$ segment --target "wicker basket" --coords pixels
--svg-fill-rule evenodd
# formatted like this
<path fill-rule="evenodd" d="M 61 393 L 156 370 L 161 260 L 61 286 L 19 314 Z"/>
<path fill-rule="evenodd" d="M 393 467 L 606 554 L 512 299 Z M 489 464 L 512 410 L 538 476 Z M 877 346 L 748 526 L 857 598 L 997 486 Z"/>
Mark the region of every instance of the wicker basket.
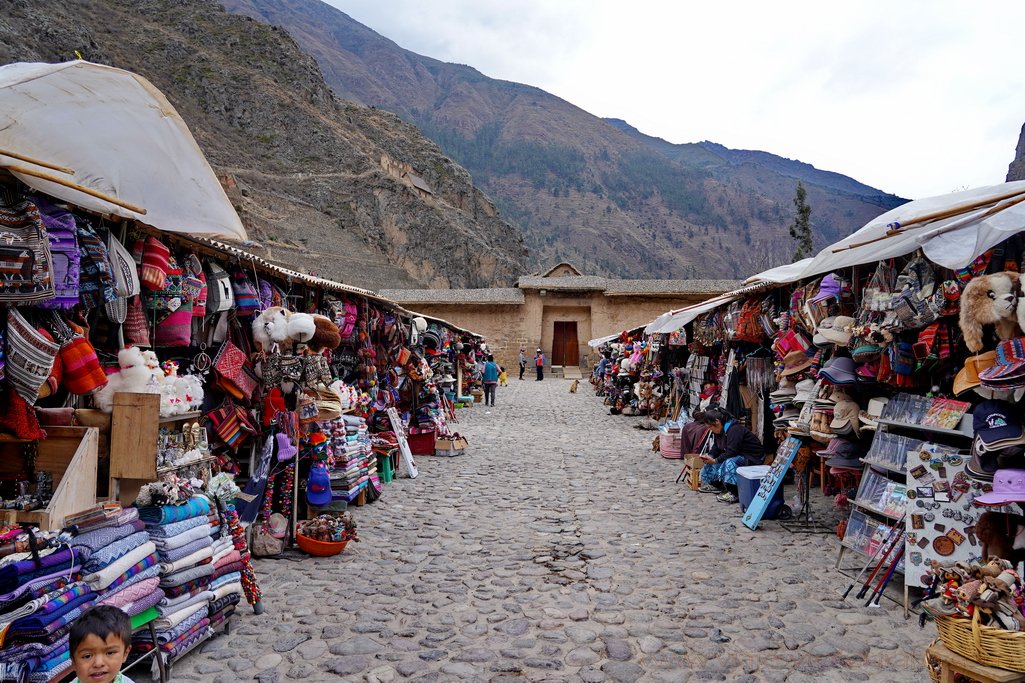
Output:
<path fill-rule="evenodd" d="M 926 668 L 932 682 L 933 683 L 941 683 L 941 663 L 934 657 L 930 656 L 929 649 L 939 641 L 939 639 L 935 639 L 930 645 L 924 653 L 924 657 Z"/>
<path fill-rule="evenodd" d="M 972 619 L 950 616 L 936 616 L 935 620 L 940 638 L 948 649 L 980 664 L 1017 672 L 1025 672 L 1025 631 L 1014 632 L 979 624 L 979 611 L 976 611 Z"/>

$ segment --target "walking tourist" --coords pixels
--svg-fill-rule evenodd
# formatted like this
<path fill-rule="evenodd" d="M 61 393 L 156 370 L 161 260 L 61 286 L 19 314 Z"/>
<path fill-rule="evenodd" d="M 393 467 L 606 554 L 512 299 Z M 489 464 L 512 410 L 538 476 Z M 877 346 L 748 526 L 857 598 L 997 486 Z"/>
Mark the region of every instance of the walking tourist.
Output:
<path fill-rule="evenodd" d="M 709 493 L 718 493 L 717 500 L 729 503 L 737 503 L 737 467 L 764 464 L 764 449 L 757 436 L 741 424 L 722 408 L 715 406 L 694 416 L 710 428 L 713 441 L 708 453 L 700 457 L 705 464 L 700 473 L 702 484 L 698 491 Z"/>
<path fill-rule="evenodd" d="M 525 354 L 525 349 L 521 348 L 519 351 L 519 380 L 523 381 L 525 369 L 527 365 L 527 358 Z"/>
<path fill-rule="evenodd" d="M 536 370 L 536 381 L 543 381 L 544 376 L 543 375 L 545 358 L 542 350 L 538 347 L 534 359 Z"/>
<path fill-rule="evenodd" d="M 484 389 L 484 399 L 485 405 L 495 406 L 495 401 L 496 389 L 498 385 L 500 370 L 492 355 L 488 355 L 483 369 L 482 378 Z"/>

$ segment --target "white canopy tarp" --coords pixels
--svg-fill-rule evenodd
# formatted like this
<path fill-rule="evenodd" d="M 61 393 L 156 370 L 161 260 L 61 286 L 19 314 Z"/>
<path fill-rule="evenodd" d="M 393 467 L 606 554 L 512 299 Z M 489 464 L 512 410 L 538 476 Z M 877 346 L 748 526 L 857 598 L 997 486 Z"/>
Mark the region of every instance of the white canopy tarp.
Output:
<path fill-rule="evenodd" d="M 0 67 L 0 150 L 74 170 L 72 175 L 0 153 L 0 166 L 14 166 L 55 176 L 145 210 L 143 214 L 51 181 L 8 168 L 20 180 L 32 188 L 88 210 L 131 219 L 165 231 L 246 241 L 247 236 L 243 225 L 185 123 L 161 92 L 145 79 L 128 71 L 82 61 L 57 64 L 17 63 Z"/>
<path fill-rule="evenodd" d="M 928 260 L 952 270 L 964 267 L 981 254 L 1025 228 L 1025 181 L 1017 181 L 912 201 L 881 215 L 851 235 L 819 252 L 800 276 L 808 277 L 849 267 L 907 255 L 922 247 Z M 913 220 L 930 216 L 941 216 L 919 224 Z"/>
<path fill-rule="evenodd" d="M 781 265 L 767 270 L 746 279 L 743 284 L 746 285 L 755 284 L 761 282 L 782 284 L 796 281 L 802 278 L 804 273 L 813 260 L 812 256 L 793 263 Z"/>
<path fill-rule="evenodd" d="M 620 332 L 615 334 L 609 335 L 591 340 L 588 342 L 588 346 L 594 348 L 598 347 L 608 342 L 610 342 L 620 337 Z"/>

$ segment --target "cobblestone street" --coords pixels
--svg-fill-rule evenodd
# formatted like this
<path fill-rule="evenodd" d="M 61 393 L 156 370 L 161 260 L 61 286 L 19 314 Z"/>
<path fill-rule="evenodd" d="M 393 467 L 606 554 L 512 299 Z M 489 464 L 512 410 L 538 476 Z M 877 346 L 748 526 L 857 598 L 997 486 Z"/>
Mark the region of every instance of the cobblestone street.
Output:
<path fill-rule="evenodd" d="M 318 559 L 296 554 L 256 563 L 267 612 L 258 618 L 243 602 L 229 636 L 220 636 L 174 666 L 175 681 L 459 681 L 924 681 L 923 651 L 936 632 L 932 625 L 922 630 L 891 601 L 874 610 L 838 600 L 851 580 L 833 569 L 839 544 L 834 535 L 792 535 L 770 520 L 756 533 L 741 526 L 739 509 L 674 483 L 682 463 L 663 459 L 649 449 L 654 433 L 633 429 L 634 418 L 612 417 L 584 381 L 573 395 L 566 380 L 516 381 L 498 389 L 497 407 L 461 410 L 456 428 L 471 441 L 468 454 L 454 458 L 419 457 L 420 478 L 394 480 L 375 504 L 352 509 L 363 539 L 338 557 Z"/>

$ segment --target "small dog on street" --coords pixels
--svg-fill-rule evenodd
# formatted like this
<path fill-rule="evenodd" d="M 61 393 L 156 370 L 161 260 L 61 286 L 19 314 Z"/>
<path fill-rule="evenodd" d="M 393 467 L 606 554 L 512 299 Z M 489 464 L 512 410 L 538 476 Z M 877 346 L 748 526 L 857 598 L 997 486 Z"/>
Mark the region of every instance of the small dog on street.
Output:
<path fill-rule="evenodd" d="M 579 383 L 579 379 L 575 379 L 570 386 L 569 391 L 571 393 L 576 393 L 578 388 Z"/>

